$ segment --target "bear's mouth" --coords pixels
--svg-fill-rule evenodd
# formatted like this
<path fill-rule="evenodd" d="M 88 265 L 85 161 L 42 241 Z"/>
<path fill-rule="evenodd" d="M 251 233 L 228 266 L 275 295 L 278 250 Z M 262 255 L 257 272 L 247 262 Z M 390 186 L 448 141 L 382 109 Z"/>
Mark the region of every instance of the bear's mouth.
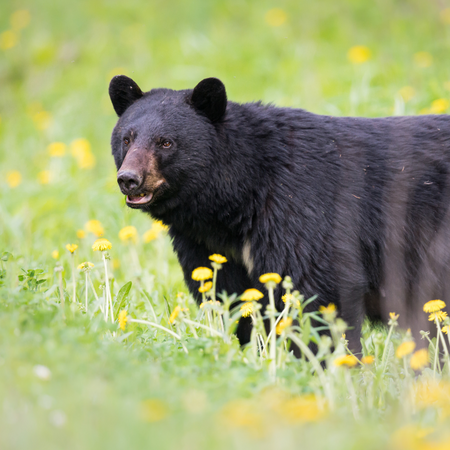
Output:
<path fill-rule="evenodd" d="M 144 205 L 150 203 L 153 199 L 153 194 L 152 192 L 147 194 L 143 193 L 142 193 L 138 195 L 127 195 L 126 200 L 128 206 L 139 206 Z"/>

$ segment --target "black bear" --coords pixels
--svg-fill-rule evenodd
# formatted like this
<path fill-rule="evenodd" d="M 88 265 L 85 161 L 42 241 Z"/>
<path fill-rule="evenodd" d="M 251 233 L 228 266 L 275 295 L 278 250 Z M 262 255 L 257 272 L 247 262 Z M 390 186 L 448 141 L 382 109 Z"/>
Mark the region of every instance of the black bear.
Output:
<path fill-rule="evenodd" d="M 241 293 L 250 286 L 264 290 L 258 279 L 261 274 L 272 272 L 291 276 L 295 287 L 306 297 L 318 294 L 313 307 L 335 303 L 341 316 L 353 328 L 348 334 L 352 348 L 358 349 L 361 325 L 365 316 L 386 322 L 390 312 L 400 313 L 400 325 L 412 328 L 414 334 L 429 329 L 427 317 L 422 311 L 424 302 L 437 298 L 447 301 L 450 293 L 450 219 L 449 215 L 450 121 L 447 116 L 392 117 L 375 119 L 321 116 L 299 109 L 283 108 L 257 103 L 240 104 L 227 100 L 224 84 L 216 78 L 203 79 L 193 90 L 154 89 L 145 93 L 129 77 L 117 76 L 110 82 L 109 93 L 119 119 L 112 134 L 112 150 L 118 171 L 118 183 L 129 207 L 142 210 L 167 225 L 190 291 L 198 297 L 198 284 L 191 279 L 193 269 L 207 264 L 209 254 L 220 253 L 229 258 L 218 278 L 218 292 Z M 241 319 L 237 333 L 241 343 L 248 342 L 251 328 L 250 319 Z M 280 288 L 276 294 L 277 306 L 282 308 Z"/>

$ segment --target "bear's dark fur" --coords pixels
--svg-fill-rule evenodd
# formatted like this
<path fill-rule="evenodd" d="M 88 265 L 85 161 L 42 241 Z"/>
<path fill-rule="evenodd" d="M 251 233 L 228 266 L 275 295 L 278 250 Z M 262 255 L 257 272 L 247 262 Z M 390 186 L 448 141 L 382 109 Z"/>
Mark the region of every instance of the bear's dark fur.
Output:
<path fill-rule="evenodd" d="M 193 268 L 208 265 L 208 255 L 219 253 L 229 258 L 218 278 L 218 292 L 241 293 L 250 286 L 265 291 L 258 279 L 261 274 L 272 272 L 291 276 L 295 286 L 305 297 L 318 296 L 311 308 L 335 302 L 341 315 L 353 329 L 349 334 L 353 348 L 358 349 L 360 328 L 364 317 L 386 321 L 391 310 L 400 313 L 400 325 L 412 328 L 416 338 L 420 329 L 429 330 L 427 317 L 421 308 L 426 301 L 437 298 L 449 301 L 450 224 L 449 215 L 450 119 L 446 116 L 393 117 L 376 119 L 320 116 L 300 109 L 280 108 L 259 103 L 239 104 L 227 100 L 224 84 L 213 78 L 203 80 L 192 90 L 154 89 L 144 94 L 130 78 L 119 76 L 111 80 L 110 94 L 115 110 L 120 117 L 112 135 L 112 150 L 119 173 L 118 180 L 129 206 L 140 209 L 167 224 L 188 286 L 193 295 L 198 296 L 198 283 L 190 279 Z M 243 344 L 250 336 L 250 320 L 241 318 L 237 334 Z M 276 294 L 277 307 L 282 307 L 280 288 Z"/>

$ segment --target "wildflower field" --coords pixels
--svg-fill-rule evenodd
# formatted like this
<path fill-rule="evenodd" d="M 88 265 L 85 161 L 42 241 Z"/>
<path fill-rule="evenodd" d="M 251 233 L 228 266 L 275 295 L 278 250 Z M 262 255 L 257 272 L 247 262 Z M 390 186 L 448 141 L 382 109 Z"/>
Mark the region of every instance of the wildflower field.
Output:
<path fill-rule="evenodd" d="M 431 450 L 450 449 L 450 379 L 448 306 L 438 299 L 429 299 L 423 310 L 436 325 L 437 339 L 423 332 L 423 341 L 415 343 L 408 331 L 399 329 L 395 310 L 386 327 L 364 326 L 362 355 L 354 355 L 347 349 L 346 327 L 333 304 L 314 313 L 303 312 L 309 301 L 288 279 L 275 274 L 261 274 L 266 291 L 216 293 L 215 282 L 228 262 L 222 255 L 212 254 L 208 265 L 193 272 L 204 301 L 198 306 L 188 293 L 164 225 L 127 208 L 118 188 L 108 140 L 116 119 L 107 91 L 109 80 L 116 74 L 130 75 L 146 90 L 156 87 L 191 88 L 207 76 L 222 78 L 232 101 L 260 101 L 307 109 L 318 114 L 378 116 L 447 113 L 450 106 L 450 73 L 448 69 L 450 10 L 446 2 L 383 0 L 375 2 L 239 1 L 81 1 L 68 4 L 46 0 L 4 1 L 0 7 L 0 364 L 0 449 L 117 449 L 121 448 L 196 449 L 380 449 Z M 255 325 L 251 343 L 241 349 L 233 333 L 240 315 L 251 316 Z M 278 283 L 284 288 L 284 311 L 260 310 L 259 298 L 271 294 Z M 270 321 L 272 333 L 267 334 L 262 324 L 263 315 Z M 289 351 L 293 343 L 303 351 L 299 359 Z M 318 346 L 317 354 L 308 349 L 311 341 Z"/>

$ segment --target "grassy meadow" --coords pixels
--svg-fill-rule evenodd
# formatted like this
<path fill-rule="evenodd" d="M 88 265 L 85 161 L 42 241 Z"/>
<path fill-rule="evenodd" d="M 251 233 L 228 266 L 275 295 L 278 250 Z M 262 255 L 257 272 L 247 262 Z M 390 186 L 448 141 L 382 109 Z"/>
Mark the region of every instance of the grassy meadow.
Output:
<path fill-rule="evenodd" d="M 214 76 L 224 81 L 230 99 L 242 102 L 260 100 L 282 106 L 300 107 L 320 114 L 377 116 L 449 112 L 450 80 L 448 57 L 450 46 L 450 6 L 443 1 L 403 0 L 322 2 L 293 1 L 188 1 L 96 0 L 67 3 L 44 0 L 6 0 L 0 10 L 0 449 L 119 449 L 124 448 L 193 449 L 381 449 L 438 450 L 450 448 L 450 403 L 449 324 L 445 306 L 436 301 L 425 308 L 439 329 L 439 343 L 423 335 L 429 351 L 417 351 L 408 331 L 397 328 L 395 310 L 386 329 L 364 329 L 364 355 L 351 356 L 346 348 L 345 327 L 332 306 L 310 315 L 302 312 L 307 300 L 288 281 L 269 274 L 265 281 L 269 295 L 275 283 L 282 283 L 287 306 L 280 315 L 269 308 L 267 315 L 278 332 L 265 336 L 256 293 L 246 292 L 247 301 L 229 310 L 238 293 L 221 296 L 209 282 L 212 274 L 205 270 L 195 275 L 206 296 L 201 308 L 190 298 L 164 226 L 127 207 L 118 188 L 108 140 L 116 120 L 107 92 L 109 80 L 118 73 L 132 77 L 145 91 L 155 87 L 192 88 L 203 78 Z M 256 325 L 251 344 L 241 350 L 232 332 L 241 314 L 251 314 Z M 302 359 L 296 359 L 288 352 L 292 340 L 305 349 Z M 331 337 L 320 338 L 310 319 L 331 330 Z M 219 278 L 222 262 L 217 256 L 210 267 Z M 311 339 L 320 345 L 318 355 L 307 352 Z"/>

